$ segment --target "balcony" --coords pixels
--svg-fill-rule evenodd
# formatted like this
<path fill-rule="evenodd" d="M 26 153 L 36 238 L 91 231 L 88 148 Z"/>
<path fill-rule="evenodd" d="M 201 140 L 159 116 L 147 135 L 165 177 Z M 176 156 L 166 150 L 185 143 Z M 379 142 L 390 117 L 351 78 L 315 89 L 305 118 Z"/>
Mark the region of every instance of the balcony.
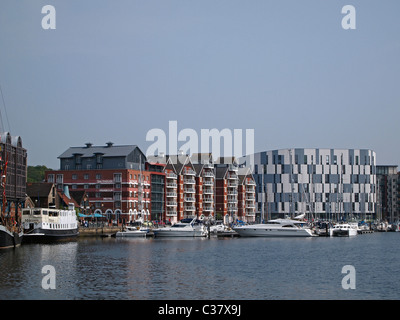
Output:
<path fill-rule="evenodd" d="M 196 174 L 194 170 L 192 169 L 185 168 L 183 171 L 183 174 L 186 175 L 190 175 L 195 176 Z"/>
<path fill-rule="evenodd" d="M 185 188 L 184 191 L 186 193 L 195 193 L 195 188 Z"/>
<path fill-rule="evenodd" d="M 214 178 L 214 173 L 211 171 L 203 171 L 203 175 L 201 176 L 205 177 L 209 177 Z"/>
<path fill-rule="evenodd" d="M 207 188 L 203 189 L 203 194 L 213 194 L 214 193 L 212 188 Z"/>
<path fill-rule="evenodd" d="M 204 206 L 203 211 L 207 212 L 211 212 L 212 213 L 214 211 L 212 207 L 210 205 L 209 207 L 205 207 Z"/>
<path fill-rule="evenodd" d="M 184 206 L 184 211 L 195 211 L 195 206 Z"/>
<path fill-rule="evenodd" d="M 239 184 L 235 181 L 237 180 L 228 180 L 228 187 L 237 187 L 238 185 Z"/>
<path fill-rule="evenodd" d="M 237 180 L 238 178 L 238 176 L 234 173 L 231 173 L 227 174 L 227 179 L 233 180 Z"/>
<path fill-rule="evenodd" d="M 177 193 L 175 192 L 167 192 L 166 195 L 168 197 L 177 197 Z"/>
<path fill-rule="evenodd" d="M 195 198 L 193 197 L 184 197 L 184 201 L 187 202 L 195 202 Z"/>
<path fill-rule="evenodd" d="M 177 175 L 174 173 L 166 173 L 166 178 L 175 179 L 177 179 Z"/>
<path fill-rule="evenodd" d="M 166 205 L 168 207 L 176 207 L 177 206 L 177 202 L 176 202 L 170 201 L 172 202 L 167 202 Z"/>
<path fill-rule="evenodd" d="M 213 203 L 213 198 L 211 197 L 207 197 L 203 198 L 203 203 Z"/>
<path fill-rule="evenodd" d="M 195 179 L 194 178 L 192 179 L 184 179 L 184 184 L 195 184 Z"/>
<path fill-rule="evenodd" d="M 177 216 L 177 211 L 175 210 L 168 210 L 167 208 L 166 215 L 169 216 Z"/>
<path fill-rule="evenodd" d="M 166 186 L 168 187 L 166 188 L 177 188 L 177 183 L 171 182 L 167 182 Z"/>
<path fill-rule="evenodd" d="M 203 181 L 203 185 L 212 186 L 214 185 L 214 182 L 213 181 L 205 180 L 207 181 Z"/>

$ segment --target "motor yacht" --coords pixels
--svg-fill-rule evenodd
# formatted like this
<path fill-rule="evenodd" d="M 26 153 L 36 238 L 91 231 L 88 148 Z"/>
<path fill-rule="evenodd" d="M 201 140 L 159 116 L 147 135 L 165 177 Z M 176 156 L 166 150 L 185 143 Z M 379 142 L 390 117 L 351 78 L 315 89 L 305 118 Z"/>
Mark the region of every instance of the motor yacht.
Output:
<path fill-rule="evenodd" d="M 208 233 L 206 228 L 201 221 L 195 218 L 193 219 L 183 219 L 180 221 L 169 227 L 158 228 L 153 230 L 155 237 L 205 237 Z"/>
<path fill-rule="evenodd" d="M 240 236 L 245 237 L 309 237 L 313 236 L 310 228 L 308 228 L 305 222 L 291 219 L 276 219 L 267 221 L 268 222 L 264 224 L 258 224 L 237 226 L 232 229 L 237 232 Z"/>

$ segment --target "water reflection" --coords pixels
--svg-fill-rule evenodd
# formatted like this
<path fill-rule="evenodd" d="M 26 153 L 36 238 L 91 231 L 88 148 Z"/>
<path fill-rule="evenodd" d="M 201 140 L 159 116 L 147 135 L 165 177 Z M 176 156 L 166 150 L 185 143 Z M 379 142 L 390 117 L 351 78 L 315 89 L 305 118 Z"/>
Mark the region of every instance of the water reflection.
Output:
<path fill-rule="evenodd" d="M 74 242 L 55 244 L 28 244 L 14 250 L 0 252 L 0 294 L 8 299 L 187 299 L 398 299 L 400 295 L 396 287 L 400 277 L 396 270 L 400 262 L 400 257 L 396 253 L 400 233 L 364 235 L 353 238 L 272 239 L 235 238 L 226 240 L 212 239 L 144 239 L 84 238 Z M 341 286 L 341 268 L 348 263 L 357 269 L 357 290 L 343 290 Z M 47 264 L 54 266 L 56 271 L 56 290 L 44 290 L 41 286 L 43 275 L 40 269 Z"/>

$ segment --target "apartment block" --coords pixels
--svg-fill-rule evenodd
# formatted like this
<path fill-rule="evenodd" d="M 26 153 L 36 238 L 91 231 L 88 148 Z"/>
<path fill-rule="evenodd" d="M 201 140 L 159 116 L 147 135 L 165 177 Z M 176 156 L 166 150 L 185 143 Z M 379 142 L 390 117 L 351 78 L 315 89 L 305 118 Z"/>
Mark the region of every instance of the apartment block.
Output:
<path fill-rule="evenodd" d="M 305 149 L 293 148 L 260 152 L 250 156 L 245 157 L 244 161 L 251 169 L 257 184 L 256 201 L 256 210 L 258 218 L 262 216 L 270 218 L 290 216 L 306 213 L 315 217 L 338 219 L 355 216 L 362 218 L 371 218 L 376 214 L 377 194 L 376 167 L 376 152 L 366 149 L 321 149 L 315 148 Z"/>

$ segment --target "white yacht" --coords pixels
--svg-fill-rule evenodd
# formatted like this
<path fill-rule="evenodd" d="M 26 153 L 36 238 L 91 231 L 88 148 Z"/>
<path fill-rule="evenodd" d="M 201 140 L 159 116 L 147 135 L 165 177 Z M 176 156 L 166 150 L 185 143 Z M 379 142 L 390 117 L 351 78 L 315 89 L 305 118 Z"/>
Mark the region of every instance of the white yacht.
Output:
<path fill-rule="evenodd" d="M 70 205 L 68 210 L 55 209 L 51 208 L 27 208 L 22 210 L 22 223 L 24 235 L 23 237 L 23 241 L 40 241 L 68 239 L 77 237 L 79 233 L 78 230 L 78 222 L 75 210 L 73 205 Z"/>
<path fill-rule="evenodd" d="M 358 234 L 358 227 L 356 223 L 352 224 L 348 223 L 339 223 L 341 224 L 337 224 L 330 228 L 329 233 L 330 231 L 330 236 L 354 236 Z"/>
<path fill-rule="evenodd" d="M 145 226 L 144 226 L 142 222 L 136 222 L 126 226 L 123 231 L 119 231 L 114 235 L 117 237 L 145 237 L 152 236 L 153 234 L 150 228 Z"/>
<path fill-rule="evenodd" d="M 234 227 L 233 230 L 237 232 L 240 236 L 245 237 L 309 237 L 313 236 L 311 229 L 305 226 L 305 222 L 296 220 L 288 219 L 276 219 L 267 221 L 267 223 L 263 224 L 246 225 Z"/>
<path fill-rule="evenodd" d="M 193 219 L 182 219 L 180 222 L 176 223 L 170 227 L 166 227 L 155 229 L 153 231 L 155 237 L 205 237 L 208 233 L 206 227 L 198 220 L 195 218 Z"/>

